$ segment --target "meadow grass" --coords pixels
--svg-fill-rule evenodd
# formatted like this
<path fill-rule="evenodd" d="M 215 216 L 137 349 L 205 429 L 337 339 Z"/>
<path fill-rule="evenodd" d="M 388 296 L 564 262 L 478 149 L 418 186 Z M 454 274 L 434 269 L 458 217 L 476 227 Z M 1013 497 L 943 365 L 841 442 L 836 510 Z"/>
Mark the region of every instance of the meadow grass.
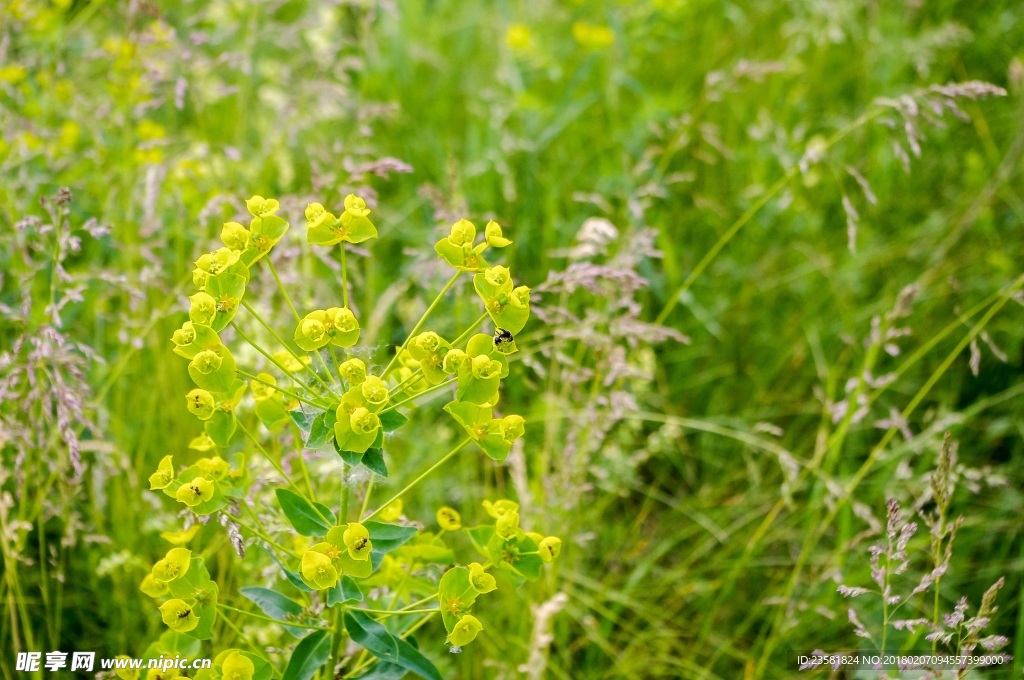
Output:
<path fill-rule="evenodd" d="M 958 487 L 949 515 L 965 517 L 936 600 L 944 614 L 966 595 L 974 612 L 991 583 L 1006 578 L 989 631 L 1010 638 L 1009 653 L 1024 660 L 1022 336 L 1024 89 L 1024 12 L 1013 3 L 751 2 L 317 3 L 291 0 L 262 3 L 5 3 L 0 9 L 0 210 L 3 499 L 2 647 L 137 653 L 161 631 L 160 617 L 136 586 L 167 546 L 158 532 L 181 526 L 173 511 L 147 490 L 146 479 L 164 454 L 184 451 L 197 430 L 180 399 L 192 386 L 167 341 L 186 307 L 191 265 L 253 193 L 277 197 L 297 216 L 308 200 L 336 201 L 356 189 L 372 200 L 381 239 L 372 256 L 352 258 L 353 304 L 363 310 L 368 345 L 398 344 L 447 279 L 428 248 L 457 218 L 498 219 L 519 247 L 509 263 L 518 279 L 542 290 L 538 316 L 520 337 L 521 368 L 502 398 L 529 417 L 527 441 L 508 466 L 462 465 L 422 488 L 405 512 L 424 519 L 443 503 L 478 508 L 483 499 L 512 495 L 567 542 L 560 563 L 522 592 L 497 592 L 487 633 L 460 657 L 431 644 L 441 626 L 428 623 L 420 643 L 450 677 L 792 677 L 791 650 L 878 648 L 886 615 L 879 599 L 844 599 L 837 585 L 872 587 L 868 548 L 884 530 L 887 498 L 897 498 L 906 513 L 932 508 L 930 481 L 946 431 L 959 443 Z M 48 387 L 64 353 L 83 356 L 81 380 L 67 368 L 67 398 L 81 398 L 87 416 L 73 423 L 83 463 L 78 473 L 56 407 L 10 378 L 19 367 L 35 370 Z M 213 526 L 201 550 L 227 590 L 250 584 L 269 564 L 254 550 L 242 561 Z M 283 255 L 282 276 L 308 284 L 306 306 L 336 273 L 295 238 Z M 395 486 L 436 459 L 436 446 L 408 437 L 390 449 Z M 41 227 L 56 221 L 38 202 L 66 185 L 72 191 L 66 219 L 83 241 L 77 252 Z M 216 643 L 279 645 L 271 626 L 235 618 Z M 283 328 L 291 315 L 265 276 L 252 292 Z M 449 308 L 455 330 L 477 318 L 469 287 L 459 284 Z M 77 345 L 30 355 L 26 342 L 51 325 Z M 929 87 L 973 80 L 1005 88 L 1005 96 L 974 98 L 970 88 L 943 95 Z M 911 541 L 913 581 L 932 568 L 926 530 Z M 924 635 L 888 629 L 891 649 L 930 649 Z M 916 616 L 933 618 L 931 591 L 906 606 Z M 52 323 L 45 307 L 82 284 Z M 852 605 L 873 639 L 860 640 L 846 613 Z M 93 238 L 80 229 L 92 217 L 110 233 Z M 9 653 L 0 660 L 5 678 L 18 677 Z M 908 285 L 917 295 L 893 314 Z"/>

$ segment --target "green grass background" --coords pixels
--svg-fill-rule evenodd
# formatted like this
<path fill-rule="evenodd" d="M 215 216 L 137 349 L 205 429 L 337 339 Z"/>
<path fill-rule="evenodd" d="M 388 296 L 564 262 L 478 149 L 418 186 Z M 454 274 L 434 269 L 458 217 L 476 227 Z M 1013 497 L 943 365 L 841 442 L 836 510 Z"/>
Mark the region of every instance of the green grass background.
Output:
<path fill-rule="evenodd" d="M 517 245 L 508 262 L 518 280 L 535 286 L 568 264 L 565 253 L 586 218 L 606 217 L 624 234 L 616 250 L 626 252 L 642 228 L 653 228 L 663 257 L 642 260 L 641 319 L 663 321 L 693 342 L 619 343 L 654 375 L 615 384 L 641 408 L 593 440 L 586 402 L 609 390 L 597 379 L 577 389 L 523 370 L 505 397 L 539 425 L 527 437 L 525 460 L 536 502 L 528 515 L 567 539 L 563 559 L 542 583 L 502 598 L 480 645 L 440 662 L 453 677 L 516 677 L 530 654 L 533 604 L 564 591 L 569 601 L 556 617 L 545 677 L 789 677 L 787 650 L 857 646 L 834 580 L 869 586 L 866 523 L 846 504 L 818 531 L 833 502 L 827 482 L 849 483 L 886 432 L 874 424 L 923 397 L 908 419 L 912 440 L 896 435 L 880 459 L 870 459 L 853 499 L 883 520 L 885 499 L 896 496 L 908 510 L 923 494 L 945 429 L 960 442 L 960 462 L 981 472 L 976 493 L 962 483 L 952 513 L 966 516 L 940 595 L 945 612 L 963 595 L 975 606 L 991 582 L 1006 577 L 992 629 L 1011 638 L 1010 652 L 1024 659 L 1024 542 L 1022 536 L 1024 314 L 1010 301 L 983 326 L 1004 362 L 982 342 L 978 377 L 959 346 L 979 317 L 957 322 L 960 314 L 1018 279 L 1024 259 L 1024 11 L 1014 2 L 715 1 L 455 2 L 4 2 L 0 9 L 0 253 L 3 303 L 17 309 L 26 279 L 33 290 L 29 322 L 0 319 L 0 348 L 43 326 L 53 270 L 32 271 L 18 254 L 18 221 L 43 214 L 38 198 L 71 188 L 70 224 L 95 218 L 111 232 L 66 259 L 68 271 L 92 285 L 62 313 L 65 332 L 96 351 L 85 382 L 97 425 L 84 433 L 87 474 L 72 485 L 59 435 L 34 453 L 27 480 L 8 477 L 0 644 L 8 650 L 26 639 L 15 612 L 25 610 L 37 647 L 133 653 L 160 631 L 159 618 L 135 586 L 166 546 L 157 534 L 175 524 L 174 511 L 147 492 L 145 480 L 161 456 L 184 451 L 196 425 L 179 401 L 190 385 L 167 340 L 180 322 L 191 264 L 251 193 L 280 197 L 294 209 L 308 200 L 336 202 L 352 189 L 374 197 L 381 239 L 359 266 L 356 302 L 380 319 L 378 341 L 398 340 L 440 286 L 421 266 L 450 215 L 502 221 Z M 921 122 L 922 151 L 905 172 L 893 143 L 907 147 L 898 116 L 859 126 L 830 149 L 825 160 L 776 189 L 678 299 L 675 294 L 724 233 L 800 161 L 809 145 L 847 127 L 883 97 L 895 99 L 938 83 L 983 80 L 1008 89 L 1007 97 L 960 103 L 969 121 L 944 114 L 941 127 Z M 868 360 L 874 376 L 901 370 L 859 423 L 831 422 L 822 403 L 839 401 Z M 920 285 L 898 356 L 866 351 L 872 318 L 891 310 L 901 288 Z M 452 471 L 466 505 L 510 489 L 509 473 L 480 464 Z M 391 469 L 412 473 L 437 452 L 412 440 L 397 444 Z M 409 512 L 425 520 L 448 497 L 441 478 L 423 488 Z M 785 493 L 774 445 L 814 469 Z M 215 553 L 230 589 L 251 573 L 223 546 Z M 381 158 L 399 159 L 413 170 L 381 178 L 358 168 Z M 860 213 L 856 252 L 848 251 L 844 196 Z M 561 467 L 569 441 L 585 441 L 581 475 Z M 611 44 L 581 44 L 579 22 L 610 29 Z M 565 301 L 577 312 L 608 310 L 600 296 L 577 295 Z M 862 621 L 879 631 L 881 607 L 857 601 Z M 603 359 L 569 340 L 564 351 L 582 365 Z M 0 407 L 11 422 L 32 417 L 10 399 Z M 871 205 L 847 167 L 865 177 L 878 201 Z M 539 348 L 552 341 L 536 319 L 529 332 Z M 0 435 L 6 469 L 14 467 L 15 449 Z M 552 490 L 583 499 L 570 512 Z M 291 244 L 300 244 L 301 217 L 294 211 Z M 908 650 L 929 646 L 919 637 L 902 637 Z M 914 549 L 927 552 L 924 527 Z M 9 653 L 0 668 L 15 678 Z"/>

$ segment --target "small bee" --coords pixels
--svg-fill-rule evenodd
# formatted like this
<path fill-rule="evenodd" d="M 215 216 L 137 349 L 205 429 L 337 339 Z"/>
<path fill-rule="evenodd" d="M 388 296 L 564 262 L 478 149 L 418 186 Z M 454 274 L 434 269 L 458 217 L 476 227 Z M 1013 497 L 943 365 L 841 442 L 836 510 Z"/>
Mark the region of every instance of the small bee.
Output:
<path fill-rule="evenodd" d="M 500 352 L 504 354 L 510 354 L 516 351 L 515 342 L 513 334 L 508 330 L 497 327 L 493 338 L 494 347 Z"/>

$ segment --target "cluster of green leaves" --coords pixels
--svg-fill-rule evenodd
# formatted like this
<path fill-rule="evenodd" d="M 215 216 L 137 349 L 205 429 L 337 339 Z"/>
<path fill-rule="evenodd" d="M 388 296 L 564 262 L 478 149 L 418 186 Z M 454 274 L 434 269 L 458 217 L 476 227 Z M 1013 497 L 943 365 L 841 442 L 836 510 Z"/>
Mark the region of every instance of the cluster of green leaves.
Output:
<path fill-rule="evenodd" d="M 430 678 L 440 677 L 432 663 L 418 651 L 408 631 L 388 627 L 373 616 L 439 612 L 453 650 L 472 643 L 484 626 L 471 611 L 477 596 L 499 588 L 494 572 L 511 588 L 539 578 L 543 564 L 559 556 L 561 539 L 522 530 L 517 503 L 507 500 L 484 504 L 494 523 L 463 529 L 459 512 L 447 506 L 438 510 L 439 533 L 427 535 L 403 520 L 403 494 L 473 441 L 492 460 L 502 462 L 525 432 L 525 419 L 517 415 L 495 416 L 502 380 L 509 374 L 509 356 L 518 351 L 515 339 L 530 315 L 530 289 L 514 284 L 508 267 L 486 263 L 485 251 L 512 245 L 496 222 L 487 223 L 484 240 L 476 245 L 476 226 L 463 218 L 435 245 L 438 255 L 457 271 L 384 368 L 375 375 L 361 358 L 349 354 L 360 338 L 360 324 L 350 305 L 345 246 L 377 237 L 364 199 L 349 194 L 339 217 L 315 202 L 305 209 L 307 245 L 339 248 L 342 304 L 299 314 L 268 257 L 290 227 L 278 214 L 279 202 L 256 195 L 246 201 L 251 223 L 225 222 L 220 236 L 224 246 L 197 259 L 192 278 L 198 291 L 190 297 L 189 319 L 171 336 L 175 353 L 188 360 L 188 374 L 195 386 L 186 396 L 186 408 L 204 425 L 189 447 L 207 455 L 186 466 L 176 466 L 172 455 L 165 456 L 150 477 L 150 487 L 178 501 L 197 517 L 217 514 L 253 533 L 301 602 L 274 588 L 253 585 L 239 591 L 285 632 L 301 638 L 282 675 L 289 680 L 306 680 L 330 659 L 344 663 L 338 639 L 346 634 L 381 662 Z M 384 454 L 385 437 L 410 422 L 399 408 L 410 408 L 419 395 L 446 389 L 455 397 L 443 408 L 466 434 L 450 453 L 383 505 L 367 515 L 372 483 L 367 487 L 359 516 L 351 517 L 349 471 L 361 465 L 377 479 L 389 476 Z M 159 601 L 162 619 L 171 632 L 199 640 L 211 639 L 218 612 L 218 589 L 202 561 L 185 548 L 176 546 L 146 576 L 140 590 Z M 282 517 L 301 538 L 289 549 L 237 516 L 241 508 L 259 525 L 259 516 L 248 507 L 254 500 L 246 443 L 264 455 L 281 476 L 274 492 Z M 432 310 L 460 276 L 469 271 L 485 313 L 460 336 L 449 341 L 433 330 L 421 330 Z M 244 298 L 254 265 L 263 260 L 296 318 L 290 344 Z M 342 497 L 335 509 L 316 500 L 316 487 L 302 458 L 303 450 L 336 454 L 342 465 Z M 241 422 L 240 411 L 250 407 L 271 438 L 293 432 L 305 488 L 295 483 L 280 461 Z M 250 678 L 273 672 L 256 651 L 224 650 L 208 678 Z M 243 370 L 220 336 L 230 326 L 268 361 L 267 371 Z M 242 306 L 280 343 L 269 351 L 243 335 L 234 320 Z M 446 535 L 466 535 L 485 560 L 460 566 Z M 361 606 L 381 586 L 396 594 L 380 609 Z M 438 584 L 417 570 L 449 566 Z M 495 324 L 494 336 L 473 331 L 488 318 Z M 169 541 L 187 543 L 195 531 L 168 534 Z M 440 606 L 417 613 L 415 606 L 436 600 Z M 420 601 L 399 608 L 398 598 Z"/>

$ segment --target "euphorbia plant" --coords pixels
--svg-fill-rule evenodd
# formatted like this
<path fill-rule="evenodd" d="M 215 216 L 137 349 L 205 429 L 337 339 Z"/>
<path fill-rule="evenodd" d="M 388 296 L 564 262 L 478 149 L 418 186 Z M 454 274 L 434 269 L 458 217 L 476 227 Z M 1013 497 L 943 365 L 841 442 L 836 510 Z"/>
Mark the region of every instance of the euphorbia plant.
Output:
<path fill-rule="evenodd" d="M 458 510 L 445 506 L 419 526 L 403 516 L 403 497 L 468 446 L 477 447 L 492 461 L 503 462 L 526 427 L 522 416 L 497 414 L 501 380 L 509 374 L 509 356 L 517 351 L 515 339 L 530 317 L 530 289 L 515 285 L 508 267 L 489 264 L 484 256 L 511 245 L 496 222 L 488 223 L 480 242 L 474 224 L 462 219 L 435 246 L 436 253 L 456 271 L 405 339 L 376 371 L 352 351 L 359 346 L 361 326 L 349 303 L 346 246 L 378 237 L 365 201 L 350 194 L 338 216 L 316 202 L 305 209 L 307 244 L 337 250 L 341 273 L 336 295 L 317 309 L 297 309 L 272 264 L 273 249 L 290 229 L 276 200 L 255 196 L 246 201 L 251 223 L 226 222 L 221 235 L 224 246 L 197 258 L 188 320 L 173 335 L 174 352 L 185 359 L 195 388 L 185 395 L 185 406 L 203 427 L 189 447 L 197 452 L 164 457 L 149 484 L 182 506 L 190 519 L 187 530 L 163 534 L 175 545 L 144 580 L 140 589 L 155 600 L 168 631 L 146 651 L 146 656 L 198 654 L 200 641 L 210 640 L 216 655 L 213 668 L 198 673 L 203 678 L 272 678 L 277 673 L 260 648 L 217 649 L 218 620 L 233 629 L 245 616 L 258 619 L 297 639 L 282 677 L 306 679 L 325 668 L 327 677 L 356 677 L 378 662 L 380 673 L 407 671 L 432 679 L 441 675 L 409 636 L 439 613 L 452 651 L 471 643 L 485 627 L 487 608 L 476 600 L 499 587 L 517 586 L 540 575 L 543 565 L 559 555 L 561 540 L 522 529 L 517 504 L 505 499 L 484 503 L 486 523 L 466 529 Z M 444 390 L 452 396 L 444 408 L 464 434 L 450 450 L 388 497 L 374 499 L 374 482 L 389 475 L 383 451 L 422 396 Z M 212 515 L 226 528 L 241 558 L 248 542 L 256 542 L 281 570 L 269 587 L 257 584 L 238 590 L 263 613 L 225 604 L 236 594 L 218 587 L 199 551 L 183 547 Z M 426 324 L 460 277 L 470 275 L 483 307 L 481 316 L 456 337 L 444 337 Z M 246 287 L 261 267 L 274 279 L 293 318 L 281 332 L 245 299 Z M 257 456 L 267 459 L 276 471 L 274 495 L 281 522 L 265 522 L 267 507 L 256 511 L 253 466 Z M 242 366 L 220 335 L 228 327 L 255 350 L 262 365 Z M 464 565 L 447 539 L 462 532 L 480 555 Z M 255 322 L 274 340 L 273 348 L 256 344 L 245 327 Z M 341 476 L 336 502 L 322 501 L 331 474 Z M 362 479 L 361 504 L 352 503 L 354 478 Z M 288 443 L 297 449 L 290 465 L 281 455 Z M 489 319 L 493 333 L 476 332 Z M 323 452 L 308 462 L 302 451 Z M 248 313 L 243 324 L 236 317 L 241 307 Z M 439 530 L 419 529 L 436 521 Z M 373 474 L 354 474 L 360 465 Z"/>

